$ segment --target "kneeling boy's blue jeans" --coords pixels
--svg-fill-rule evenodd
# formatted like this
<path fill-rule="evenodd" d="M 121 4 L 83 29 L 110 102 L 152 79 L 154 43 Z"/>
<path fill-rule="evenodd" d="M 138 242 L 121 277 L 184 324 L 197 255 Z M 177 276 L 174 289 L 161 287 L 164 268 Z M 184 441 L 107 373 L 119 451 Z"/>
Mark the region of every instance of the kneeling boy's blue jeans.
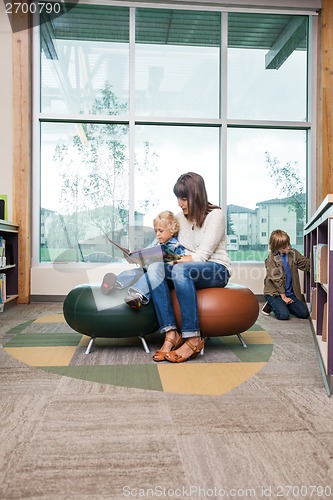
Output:
<path fill-rule="evenodd" d="M 305 319 L 309 317 L 309 312 L 306 303 L 300 300 L 293 294 L 289 297 L 295 301 L 287 305 L 283 300 L 280 295 L 274 296 L 265 295 L 265 299 L 271 307 L 273 312 L 278 320 L 289 320 L 290 314 L 302 319 Z"/>
<path fill-rule="evenodd" d="M 176 330 L 176 322 L 170 295 L 170 288 L 174 288 L 176 293 L 180 309 L 182 328 L 182 335 L 184 338 L 199 337 L 200 333 L 196 292 L 196 289 L 211 288 L 222 288 L 227 285 L 229 278 L 229 274 L 227 269 L 224 265 L 213 262 L 185 262 L 172 265 L 158 262 L 151 264 L 148 268 L 147 274 L 150 284 L 151 294 L 154 304 L 161 333 L 165 333 L 172 330 Z"/>

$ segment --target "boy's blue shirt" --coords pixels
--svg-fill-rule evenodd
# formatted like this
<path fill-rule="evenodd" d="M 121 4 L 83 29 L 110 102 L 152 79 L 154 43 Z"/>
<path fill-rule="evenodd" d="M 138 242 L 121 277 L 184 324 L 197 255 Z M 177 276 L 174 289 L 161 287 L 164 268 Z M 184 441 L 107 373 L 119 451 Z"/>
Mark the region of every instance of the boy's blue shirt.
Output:
<path fill-rule="evenodd" d="M 293 294 L 292 283 L 292 279 L 290 267 L 288 261 L 288 254 L 280 253 L 281 258 L 282 262 L 286 275 L 286 295 L 289 296 L 292 294 Z"/>
<path fill-rule="evenodd" d="M 185 255 L 185 247 L 182 246 L 179 241 L 177 237 L 173 236 L 172 238 L 168 240 L 165 244 L 171 250 L 178 255 L 183 256 Z M 154 240 L 151 245 L 151 246 L 155 246 L 160 244 L 158 240 L 154 238 Z"/>
<path fill-rule="evenodd" d="M 174 252 L 178 255 L 182 256 L 185 255 L 185 249 L 179 242 L 177 237 L 172 237 L 169 241 L 164 244 L 167 246 Z"/>

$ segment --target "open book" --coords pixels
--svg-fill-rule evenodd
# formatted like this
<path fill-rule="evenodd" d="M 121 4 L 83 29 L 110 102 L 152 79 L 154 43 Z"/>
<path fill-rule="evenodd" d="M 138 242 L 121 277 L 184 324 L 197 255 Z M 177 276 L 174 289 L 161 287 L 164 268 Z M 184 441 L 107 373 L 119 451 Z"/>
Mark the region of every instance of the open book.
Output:
<path fill-rule="evenodd" d="M 110 242 L 123 252 L 124 257 L 129 263 L 133 263 L 138 264 L 142 266 L 146 266 L 154 262 L 170 262 L 176 260 L 178 260 L 182 257 L 173 251 L 165 244 L 160 244 L 145 248 L 137 250 L 132 252 L 110 239 L 109 240 Z"/>

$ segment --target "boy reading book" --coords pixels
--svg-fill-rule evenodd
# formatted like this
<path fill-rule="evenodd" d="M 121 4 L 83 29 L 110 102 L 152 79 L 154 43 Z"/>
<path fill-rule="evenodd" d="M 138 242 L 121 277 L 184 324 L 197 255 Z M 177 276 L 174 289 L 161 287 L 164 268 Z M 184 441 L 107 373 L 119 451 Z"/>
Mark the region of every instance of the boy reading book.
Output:
<path fill-rule="evenodd" d="M 146 267 L 150 264 L 154 262 L 161 262 L 162 260 L 165 262 L 171 262 L 179 259 L 180 257 L 172 248 L 172 243 L 168 244 L 164 243 L 159 244 L 157 240 L 151 245 L 142 249 L 131 251 L 123 247 L 114 241 L 109 238 L 109 242 L 116 246 L 117 248 L 121 250 L 125 259 L 131 264 L 135 263 Z"/>
<path fill-rule="evenodd" d="M 101 290 L 104 294 L 108 294 L 115 288 L 121 288 L 129 287 L 127 295 L 124 300 L 133 310 L 139 312 L 142 304 L 144 305 L 148 303 L 150 299 L 150 292 L 145 273 L 145 269 L 142 265 L 142 267 L 124 271 L 117 275 L 113 273 L 107 273 L 104 277 L 101 286 Z M 177 257 L 185 255 L 185 249 L 178 241 L 177 236 L 179 229 L 179 224 L 177 219 L 171 211 L 163 211 L 154 218 L 153 224 L 156 236 L 156 240 L 153 243 L 151 248 L 161 246 L 160 256 L 160 260 L 170 261 L 174 253 Z M 141 252 L 132 252 L 135 254 Z M 140 253 L 144 254 L 144 250 Z M 145 265 L 147 263 L 145 258 Z"/>

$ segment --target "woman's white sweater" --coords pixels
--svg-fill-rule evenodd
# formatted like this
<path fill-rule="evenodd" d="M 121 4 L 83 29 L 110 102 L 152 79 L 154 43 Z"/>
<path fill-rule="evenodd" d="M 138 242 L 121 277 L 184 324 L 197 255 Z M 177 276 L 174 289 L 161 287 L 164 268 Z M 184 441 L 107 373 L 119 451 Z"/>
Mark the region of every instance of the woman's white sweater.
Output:
<path fill-rule="evenodd" d="M 213 261 L 224 265 L 228 270 L 231 276 L 231 268 L 230 259 L 227 252 L 226 245 L 225 216 L 223 210 L 218 208 L 212 210 L 207 216 L 201 228 L 189 221 L 187 219 L 181 211 L 177 216 L 180 226 L 178 237 L 181 244 L 185 247 L 187 255 L 191 255 L 194 261 Z"/>

